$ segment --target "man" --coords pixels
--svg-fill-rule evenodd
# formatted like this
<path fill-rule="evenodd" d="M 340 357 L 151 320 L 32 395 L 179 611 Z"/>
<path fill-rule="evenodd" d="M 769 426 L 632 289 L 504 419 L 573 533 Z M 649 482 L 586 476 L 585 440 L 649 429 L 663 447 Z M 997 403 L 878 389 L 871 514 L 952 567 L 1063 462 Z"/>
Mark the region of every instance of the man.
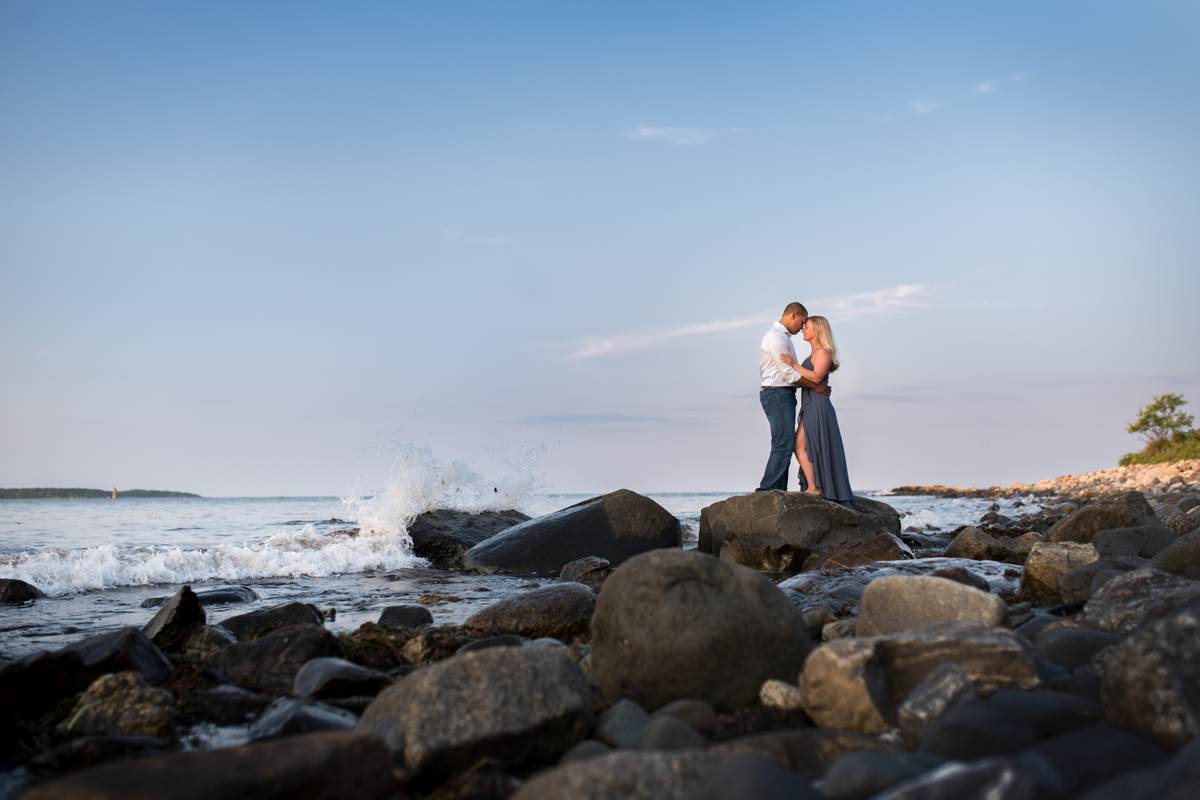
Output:
<path fill-rule="evenodd" d="M 806 308 L 800 302 L 791 302 L 785 308 L 781 317 L 763 337 L 760 347 L 760 373 L 761 377 L 760 402 L 769 422 L 771 437 L 771 451 L 758 491 L 777 489 L 786 490 L 789 470 L 796 440 L 796 387 L 800 386 L 828 394 L 830 390 L 827 384 L 812 384 L 779 359 L 785 353 L 796 358 L 792 337 L 802 329 L 808 317 Z"/>

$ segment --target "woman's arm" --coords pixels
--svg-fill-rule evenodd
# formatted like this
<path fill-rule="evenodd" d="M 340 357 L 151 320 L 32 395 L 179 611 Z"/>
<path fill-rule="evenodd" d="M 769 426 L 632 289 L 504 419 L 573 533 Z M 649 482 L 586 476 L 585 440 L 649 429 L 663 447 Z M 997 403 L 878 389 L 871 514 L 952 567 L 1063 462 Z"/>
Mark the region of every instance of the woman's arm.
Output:
<path fill-rule="evenodd" d="M 829 374 L 831 363 L 831 358 L 828 351 L 822 348 L 814 351 L 811 357 L 814 369 L 810 370 L 803 367 L 793 358 L 787 354 L 781 355 L 781 360 L 807 380 L 815 384 L 823 383 Z"/>

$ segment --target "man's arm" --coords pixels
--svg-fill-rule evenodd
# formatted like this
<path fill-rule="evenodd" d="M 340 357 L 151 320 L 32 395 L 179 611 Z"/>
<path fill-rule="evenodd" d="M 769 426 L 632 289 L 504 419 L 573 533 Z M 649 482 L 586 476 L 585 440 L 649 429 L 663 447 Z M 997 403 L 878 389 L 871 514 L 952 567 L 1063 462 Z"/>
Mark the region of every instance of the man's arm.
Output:
<path fill-rule="evenodd" d="M 799 381 L 795 382 L 795 385 L 815 391 L 821 394 L 827 395 L 831 394 L 831 388 L 827 382 L 818 384 L 811 381 L 805 378 L 801 378 Z"/>
<path fill-rule="evenodd" d="M 781 357 L 787 353 L 786 342 L 779 337 L 772 335 L 767 342 L 767 349 L 770 355 L 772 361 L 780 372 L 781 376 L 789 383 L 796 385 L 797 381 L 802 380 L 802 376 L 795 370 L 783 361 Z"/>

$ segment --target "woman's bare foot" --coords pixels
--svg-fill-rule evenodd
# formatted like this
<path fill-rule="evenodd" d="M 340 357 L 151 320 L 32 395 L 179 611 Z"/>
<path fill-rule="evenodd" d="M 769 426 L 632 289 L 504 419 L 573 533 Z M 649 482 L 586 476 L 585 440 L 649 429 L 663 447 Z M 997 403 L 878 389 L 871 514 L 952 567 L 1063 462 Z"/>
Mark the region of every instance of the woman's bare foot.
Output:
<path fill-rule="evenodd" d="M 806 489 L 803 493 L 807 494 L 816 495 L 820 495 L 822 491 L 818 488 L 814 488 L 810 489 Z"/>

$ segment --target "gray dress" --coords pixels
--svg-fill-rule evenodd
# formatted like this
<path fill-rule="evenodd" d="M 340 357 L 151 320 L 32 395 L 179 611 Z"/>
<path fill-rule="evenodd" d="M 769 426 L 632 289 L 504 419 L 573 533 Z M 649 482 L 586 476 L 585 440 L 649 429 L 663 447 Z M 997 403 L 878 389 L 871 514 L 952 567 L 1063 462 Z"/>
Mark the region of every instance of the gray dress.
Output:
<path fill-rule="evenodd" d="M 829 396 L 804 388 L 801 393 L 801 406 L 800 419 L 805 431 L 806 448 L 809 459 L 813 463 L 814 476 L 823 498 L 841 503 L 850 503 L 853 498 L 842 440 L 836 414 Z M 805 369 L 813 370 L 811 356 L 801 364 Z M 799 479 L 801 490 L 808 488 L 802 471 Z"/>

